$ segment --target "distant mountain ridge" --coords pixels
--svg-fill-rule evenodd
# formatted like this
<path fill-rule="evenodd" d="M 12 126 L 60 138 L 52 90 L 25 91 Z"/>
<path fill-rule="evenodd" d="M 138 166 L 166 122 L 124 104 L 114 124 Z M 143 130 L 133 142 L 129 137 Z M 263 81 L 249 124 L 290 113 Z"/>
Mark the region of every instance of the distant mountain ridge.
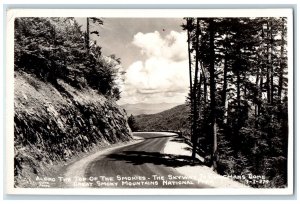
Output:
<path fill-rule="evenodd" d="M 146 114 L 156 114 L 174 107 L 178 105 L 180 105 L 180 103 L 137 103 L 135 104 L 127 104 L 121 105 L 126 111 L 128 116 L 132 115 L 131 114 L 135 116 L 137 115 Z"/>
<path fill-rule="evenodd" d="M 189 116 L 189 108 L 186 104 L 182 104 L 167 110 L 166 110 L 162 112 L 154 114 L 146 114 L 138 115 L 134 117 L 140 131 L 152 131 L 171 130 L 179 130 L 183 132 L 188 130 L 189 128 L 188 118 Z"/>

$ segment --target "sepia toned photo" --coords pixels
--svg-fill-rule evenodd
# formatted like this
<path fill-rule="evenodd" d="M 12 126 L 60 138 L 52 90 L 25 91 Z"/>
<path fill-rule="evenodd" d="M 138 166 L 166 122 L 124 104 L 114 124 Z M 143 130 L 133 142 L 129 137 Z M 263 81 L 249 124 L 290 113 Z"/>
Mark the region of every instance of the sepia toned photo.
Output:
<path fill-rule="evenodd" d="M 163 16 L 163 11 L 156 11 L 149 15 L 121 13 L 116 15 L 92 11 L 68 16 L 61 11 L 56 15 L 14 14 L 9 23 L 12 53 L 10 68 L 13 86 L 12 93 L 11 131 L 7 135 L 7 177 L 9 193 L 26 193 L 67 194 L 121 194 L 135 194 L 133 190 L 137 190 L 141 193 L 160 194 L 172 192 L 176 194 L 264 194 L 290 194 L 293 189 L 293 160 L 292 103 L 293 99 L 292 28 L 291 10 L 280 10 L 275 11 L 245 12 L 236 13 L 215 11 L 205 12 L 194 11 L 173 15 L 175 11 Z"/>

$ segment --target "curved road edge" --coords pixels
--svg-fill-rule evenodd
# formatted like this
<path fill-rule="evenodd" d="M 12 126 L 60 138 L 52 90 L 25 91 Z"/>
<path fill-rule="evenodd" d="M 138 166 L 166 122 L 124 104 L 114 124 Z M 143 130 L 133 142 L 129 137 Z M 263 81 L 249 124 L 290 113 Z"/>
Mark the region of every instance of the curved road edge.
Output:
<path fill-rule="evenodd" d="M 89 163 L 98 158 L 105 155 L 109 154 L 109 153 L 121 148 L 139 143 L 145 140 L 141 137 L 135 136 L 133 136 L 133 140 L 127 143 L 120 143 L 119 145 L 112 147 L 108 147 L 108 148 L 97 152 L 83 158 L 73 163 L 68 167 L 67 166 L 66 172 L 64 175 L 65 178 L 81 177 L 82 179 L 85 175 L 85 172 L 87 167 Z M 64 187 L 68 187 L 69 183 L 65 183 L 66 186 Z"/>

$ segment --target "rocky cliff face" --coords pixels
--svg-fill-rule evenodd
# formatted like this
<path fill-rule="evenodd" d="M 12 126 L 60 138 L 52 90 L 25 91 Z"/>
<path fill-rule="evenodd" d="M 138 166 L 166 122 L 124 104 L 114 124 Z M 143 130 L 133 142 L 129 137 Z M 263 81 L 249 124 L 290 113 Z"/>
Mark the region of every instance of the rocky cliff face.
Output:
<path fill-rule="evenodd" d="M 57 84 L 55 85 L 42 81 L 31 75 L 23 72 L 15 72 L 15 102 L 14 100 L 15 112 L 14 127 L 15 133 L 15 186 L 24 186 L 29 185 L 32 174 L 42 174 L 47 165 L 51 165 L 60 162 L 64 162 L 80 152 L 88 152 L 94 147 L 100 144 L 108 145 L 122 141 L 127 141 L 132 138 L 132 134 L 127 122 L 126 112 L 113 101 L 106 98 L 93 89 L 86 87 L 80 90 L 73 87 L 61 80 L 57 80 Z"/>

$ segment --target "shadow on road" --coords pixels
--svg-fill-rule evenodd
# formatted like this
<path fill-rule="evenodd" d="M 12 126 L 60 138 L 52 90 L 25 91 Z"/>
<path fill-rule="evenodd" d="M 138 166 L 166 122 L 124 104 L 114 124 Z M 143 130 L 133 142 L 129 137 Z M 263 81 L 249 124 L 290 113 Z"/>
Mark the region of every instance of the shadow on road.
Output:
<path fill-rule="evenodd" d="M 113 159 L 119 161 L 125 161 L 134 165 L 139 165 L 147 163 L 151 163 L 157 165 L 163 165 L 169 167 L 180 167 L 189 165 L 190 166 L 202 165 L 203 163 L 199 160 L 192 161 L 191 157 L 189 156 L 177 155 L 169 154 L 165 154 L 157 152 L 134 151 L 124 151 L 120 153 L 108 155 L 108 158 Z"/>
<path fill-rule="evenodd" d="M 177 136 L 170 140 L 171 141 L 181 143 L 187 144 L 189 146 L 184 148 L 184 149 L 188 151 L 192 151 L 192 144 L 190 140 L 184 137 Z M 197 154 L 201 156 L 201 157 L 205 157 L 205 153 L 198 148 L 197 150 Z"/>
<path fill-rule="evenodd" d="M 163 136 L 149 137 L 144 137 L 144 139 L 148 139 L 146 140 L 151 139 L 162 138 L 173 137 L 177 135 L 166 135 L 168 136 Z"/>
<path fill-rule="evenodd" d="M 184 143 L 190 145 L 191 145 L 191 144 L 190 140 L 184 137 L 178 136 L 178 135 L 171 140 L 169 140 L 175 142 Z"/>

